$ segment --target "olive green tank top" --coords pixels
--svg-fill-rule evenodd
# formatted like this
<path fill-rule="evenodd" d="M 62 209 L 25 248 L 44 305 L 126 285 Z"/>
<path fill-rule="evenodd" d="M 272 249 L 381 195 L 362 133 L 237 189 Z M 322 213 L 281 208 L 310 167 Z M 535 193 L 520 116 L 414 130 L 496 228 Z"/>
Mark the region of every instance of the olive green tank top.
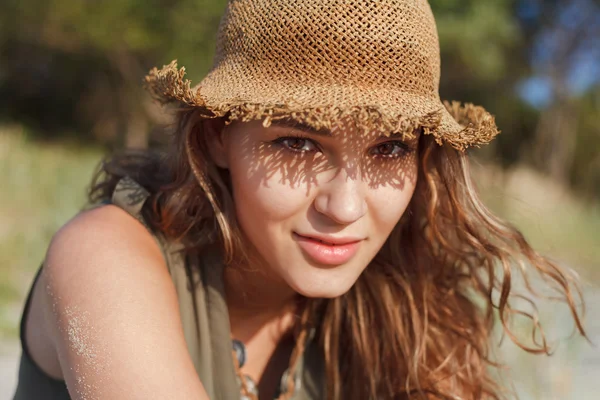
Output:
<path fill-rule="evenodd" d="M 218 254 L 214 252 L 195 257 L 185 256 L 180 245 L 166 241 L 161 235 L 152 232 L 161 248 L 177 293 L 181 318 L 188 350 L 198 376 L 211 400 L 239 400 L 241 396 L 232 358 L 232 349 L 228 311 L 226 304 L 222 277 L 224 268 Z M 18 386 L 13 400 L 70 400 L 65 382 L 48 376 L 36 365 L 30 356 L 25 341 L 25 322 L 31 298 L 30 290 L 21 321 L 21 333 L 22 353 L 18 377 Z M 300 358 L 296 367 L 296 390 L 291 399 L 296 400 L 311 400 L 324 399 L 324 364 L 321 352 L 316 344 L 309 338 L 304 355 Z M 142 207 L 148 195 L 147 191 L 131 179 L 126 177 L 119 182 L 112 197 L 112 204 L 118 206 L 147 226 L 141 214 Z M 39 270 L 33 284 L 40 274 Z"/>

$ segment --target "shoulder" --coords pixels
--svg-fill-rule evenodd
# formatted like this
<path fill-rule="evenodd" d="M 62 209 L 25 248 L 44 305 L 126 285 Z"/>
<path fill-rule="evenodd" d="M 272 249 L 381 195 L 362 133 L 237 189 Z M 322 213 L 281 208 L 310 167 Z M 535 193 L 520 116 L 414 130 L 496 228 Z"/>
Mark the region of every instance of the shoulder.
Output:
<path fill-rule="evenodd" d="M 69 222 L 56 233 L 51 242 L 45 259 L 43 277 L 52 288 L 59 291 L 64 297 L 80 290 L 100 289 L 110 281 L 110 286 L 102 289 L 111 291 L 129 289 L 138 282 L 141 286 L 149 279 L 156 281 L 164 281 L 165 290 L 170 282 L 168 271 L 158 243 L 141 223 L 121 209 L 112 205 L 107 205 L 82 213 Z"/>
<path fill-rule="evenodd" d="M 49 333 L 52 337 L 69 390 L 88 390 L 97 383 L 110 381 L 114 385 L 96 385 L 104 393 L 87 393 L 88 397 L 111 398 L 120 390 L 137 387 L 140 383 L 136 377 L 144 377 L 146 386 L 143 392 L 150 396 L 178 386 L 181 393 L 198 393 L 201 389 L 185 344 L 176 293 L 158 243 L 140 222 L 116 206 L 109 205 L 83 213 L 65 225 L 53 238 L 44 265 L 42 279 Z"/>
<path fill-rule="evenodd" d="M 66 224 L 55 234 L 48 249 L 47 258 L 50 262 L 68 255 L 68 260 L 75 256 L 92 256 L 101 258 L 114 257 L 117 252 L 120 256 L 145 255 L 149 258 L 154 258 L 156 262 L 162 261 L 160 248 L 148 230 L 139 221 L 117 206 L 111 205 L 106 205 L 80 214 Z"/>

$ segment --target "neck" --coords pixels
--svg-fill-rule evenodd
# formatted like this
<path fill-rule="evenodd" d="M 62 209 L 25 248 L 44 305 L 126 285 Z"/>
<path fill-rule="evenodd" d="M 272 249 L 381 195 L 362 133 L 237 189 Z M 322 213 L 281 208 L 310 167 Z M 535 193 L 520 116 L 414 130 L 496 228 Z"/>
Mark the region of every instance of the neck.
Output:
<path fill-rule="evenodd" d="M 261 266 L 256 260 L 252 260 L 246 264 L 241 264 L 230 265 L 225 268 L 224 280 L 232 334 L 237 338 L 243 341 L 253 336 L 259 331 L 265 329 L 272 330 L 273 335 L 280 337 L 288 333 L 293 326 L 296 319 L 299 297 L 283 280 L 270 278 L 263 262 Z"/>

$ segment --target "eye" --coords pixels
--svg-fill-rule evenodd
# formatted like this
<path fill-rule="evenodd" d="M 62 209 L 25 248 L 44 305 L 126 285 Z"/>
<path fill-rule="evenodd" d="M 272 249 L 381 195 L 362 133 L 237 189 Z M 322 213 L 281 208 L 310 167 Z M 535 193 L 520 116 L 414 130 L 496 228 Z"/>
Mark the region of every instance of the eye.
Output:
<path fill-rule="evenodd" d="M 370 149 L 369 153 L 378 157 L 390 158 L 402 156 L 410 151 L 410 147 L 406 144 L 400 141 L 390 141 L 382 143 L 376 145 Z"/>
<path fill-rule="evenodd" d="M 318 151 L 317 145 L 311 140 L 306 138 L 300 137 L 281 137 L 273 141 L 276 143 L 291 151 L 302 153 L 309 152 L 313 152 Z"/>

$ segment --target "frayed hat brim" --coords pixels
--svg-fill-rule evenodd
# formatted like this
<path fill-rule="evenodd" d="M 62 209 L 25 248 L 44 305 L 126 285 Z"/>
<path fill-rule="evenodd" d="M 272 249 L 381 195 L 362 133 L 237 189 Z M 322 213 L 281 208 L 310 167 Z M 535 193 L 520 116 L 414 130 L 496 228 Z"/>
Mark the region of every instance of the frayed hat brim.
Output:
<path fill-rule="evenodd" d="M 452 102 L 440 102 L 431 109 L 417 115 L 409 115 L 385 111 L 376 104 L 344 106 L 335 105 L 305 106 L 283 102 L 261 103 L 246 99 L 233 101 L 209 102 L 202 95 L 202 87 L 192 88 L 191 83 L 185 76 L 185 68 L 178 68 L 175 60 L 161 69 L 153 68 L 145 78 L 145 87 L 156 101 L 163 105 L 172 104 L 180 108 L 196 109 L 206 118 L 226 117 L 228 121 L 242 121 L 263 120 L 263 126 L 269 126 L 271 121 L 279 119 L 290 119 L 306 125 L 316 130 L 329 129 L 341 120 L 351 118 L 359 129 L 385 134 L 400 133 L 410 138 L 418 128 L 422 129 L 423 133 L 433 135 L 438 144 L 447 143 L 455 149 L 462 151 L 470 147 L 477 147 L 489 143 L 499 132 L 493 116 L 482 107 L 468 103 Z"/>

